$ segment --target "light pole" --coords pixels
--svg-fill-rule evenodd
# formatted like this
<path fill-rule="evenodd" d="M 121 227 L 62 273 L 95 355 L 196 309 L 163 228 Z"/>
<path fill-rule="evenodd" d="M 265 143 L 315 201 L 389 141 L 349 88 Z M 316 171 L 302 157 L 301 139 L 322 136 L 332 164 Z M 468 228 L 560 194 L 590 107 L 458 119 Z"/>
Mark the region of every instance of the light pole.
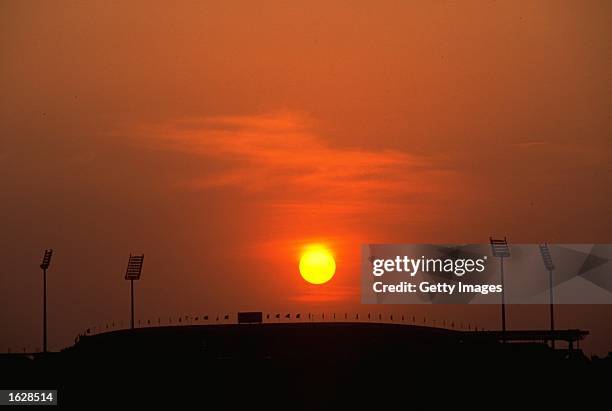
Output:
<path fill-rule="evenodd" d="M 500 258 L 500 263 L 501 285 L 502 289 L 501 298 L 501 307 L 502 327 L 502 331 L 504 335 L 504 343 L 505 341 L 506 324 L 505 303 L 505 298 L 504 275 L 504 258 L 510 257 L 510 250 L 505 236 L 503 240 L 499 239 L 494 239 L 490 236 L 490 242 L 493 256 Z"/>
<path fill-rule="evenodd" d="M 42 261 L 40 267 L 43 271 L 43 352 L 46 353 L 47 351 L 47 292 L 46 279 L 47 269 L 49 268 L 51 260 L 53 253 L 53 249 L 47 249 L 44 253 Z"/>
<path fill-rule="evenodd" d="M 555 333 L 554 332 L 554 310 L 553 287 L 553 271 L 555 268 L 550 252 L 548 245 L 545 243 L 539 245 L 540 252 L 544 263 L 544 265 L 549 274 L 549 288 L 550 326 L 551 334 Z M 553 335 L 551 335 L 551 345 L 554 350 L 555 347 L 555 339 Z"/>
<path fill-rule="evenodd" d="M 141 275 L 144 258 L 144 254 L 139 256 L 134 256 L 130 254 L 126 271 L 125 279 L 130 281 L 131 287 L 131 329 L 134 329 L 134 280 L 139 280 Z"/>

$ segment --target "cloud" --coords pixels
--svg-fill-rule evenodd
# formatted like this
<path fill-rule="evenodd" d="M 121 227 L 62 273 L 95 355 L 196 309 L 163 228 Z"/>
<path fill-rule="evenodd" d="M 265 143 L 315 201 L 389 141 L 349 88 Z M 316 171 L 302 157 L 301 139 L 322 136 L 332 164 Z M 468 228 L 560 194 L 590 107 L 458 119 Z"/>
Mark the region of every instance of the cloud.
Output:
<path fill-rule="evenodd" d="M 334 286 L 336 287 L 317 288 L 313 288 L 307 291 L 290 296 L 287 300 L 301 303 L 326 303 L 350 301 L 358 301 L 360 294 L 360 288 L 352 286 Z"/>
<path fill-rule="evenodd" d="M 435 165 L 431 158 L 421 157 L 397 150 L 374 150 L 362 148 L 335 146 L 315 131 L 313 120 L 304 115 L 291 112 L 278 112 L 269 114 L 246 116 L 226 116 L 184 119 L 139 130 L 138 134 L 153 148 L 180 151 L 201 157 L 218 165 L 214 171 L 208 169 L 178 185 L 193 190 L 204 190 L 221 187 L 233 188 L 253 195 L 268 206 L 285 213 L 315 213 L 333 215 L 371 214 L 377 212 L 403 213 L 401 209 L 407 202 L 418 203 L 420 196 L 438 192 L 440 181 L 449 176 L 451 172 Z"/>
<path fill-rule="evenodd" d="M 546 146 L 550 145 L 550 143 L 542 141 L 534 141 L 530 142 L 526 142 L 514 144 L 518 147 L 521 148 L 526 148 L 539 147 Z"/>

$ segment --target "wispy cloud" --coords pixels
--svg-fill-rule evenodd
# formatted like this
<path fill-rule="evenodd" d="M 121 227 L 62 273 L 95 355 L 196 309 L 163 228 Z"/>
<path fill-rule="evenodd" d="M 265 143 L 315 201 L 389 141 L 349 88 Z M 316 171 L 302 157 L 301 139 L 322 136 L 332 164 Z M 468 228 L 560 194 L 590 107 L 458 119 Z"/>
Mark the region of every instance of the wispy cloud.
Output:
<path fill-rule="evenodd" d="M 534 141 L 530 142 L 525 142 L 514 144 L 518 147 L 521 148 L 525 148 L 542 147 L 550 145 L 550 143 L 543 141 Z"/>
<path fill-rule="evenodd" d="M 369 150 L 361 148 L 340 147 L 329 144 L 326 139 L 315 132 L 308 117 L 294 113 L 281 112 L 271 114 L 248 116 L 226 116 L 196 119 L 186 119 L 141 130 L 141 135 L 146 135 L 148 143 L 160 148 L 185 151 L 222 164 L 219 170 L 206 172 L 180 184 L 193 189 L 207 189 L 215 187 L 231 187 L 253 193 L 265 193 L 269 205 L 291 212 L 306 211 L 344 214 L 372 212 L 378 208 L 394 208 L 394 200 L 405 200 L 416 194 L 435 191 L 441 178 L 450 172 L 435 167 L 430 159 L 395 150 Z"/>
<path fill-rule="evenodd" d="M 310 290 L 294 295 L 289 298 L 290 301 L 302 303 L 329 303 L 356 300 L 358 300 L 360 291 L 359 287 L 351 286 L 336 286 L 333 288 L 321 289 L 311 288 Z"/>

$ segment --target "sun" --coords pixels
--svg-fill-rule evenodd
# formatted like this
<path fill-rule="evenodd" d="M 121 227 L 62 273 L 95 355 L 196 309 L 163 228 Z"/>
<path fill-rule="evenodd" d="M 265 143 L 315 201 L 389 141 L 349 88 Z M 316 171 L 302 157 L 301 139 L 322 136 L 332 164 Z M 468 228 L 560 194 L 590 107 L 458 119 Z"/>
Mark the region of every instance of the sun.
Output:
<path fill-rule="evenodd" d="M 308 282 L 314 284 L 323 284 L 329 281 L 334 276 L 336 268 L 336 264 L 333 256 L 329 249 L 319 244 L 315 244 L 306 247 L 300 259 L 299 266 L 299 270 L 302 277 Z"/>

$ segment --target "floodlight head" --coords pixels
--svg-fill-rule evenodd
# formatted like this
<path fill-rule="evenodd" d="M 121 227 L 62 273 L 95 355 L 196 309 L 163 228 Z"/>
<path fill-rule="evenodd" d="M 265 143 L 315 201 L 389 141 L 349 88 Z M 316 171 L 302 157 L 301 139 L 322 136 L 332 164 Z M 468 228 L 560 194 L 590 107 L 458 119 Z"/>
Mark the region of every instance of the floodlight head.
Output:
<path fill-rule="evenodd" d="M 138 280 L 140 279 L 143 263 L 144 258 L 144 254 L 139 256 L 134 256 L 130 255 L 128 262 L 125 277 L 126 280 Z"/>
<path fill-rule="evenodd" d="M 548 245 L 545 243 L 539 245 L 540 252 L 544 263 L 545 268 L 549 271 L 553 271 L 555 267 L 553 262 L 552 259 Z"/>
<path fill-rule="evenodd" d="M 52 249 L 46 249 L 41 263 L 40 266 L 41 269 L 45 270 L 49 268 L 53 251 Z"/>
<path fill-rule="evenodd" d="M 501 239 L 494 239 L 490 236 L 490 241 L 492 252 L 494 257 L 510 257 L 510 249 L 508 245 L 507 238 Z"/>

